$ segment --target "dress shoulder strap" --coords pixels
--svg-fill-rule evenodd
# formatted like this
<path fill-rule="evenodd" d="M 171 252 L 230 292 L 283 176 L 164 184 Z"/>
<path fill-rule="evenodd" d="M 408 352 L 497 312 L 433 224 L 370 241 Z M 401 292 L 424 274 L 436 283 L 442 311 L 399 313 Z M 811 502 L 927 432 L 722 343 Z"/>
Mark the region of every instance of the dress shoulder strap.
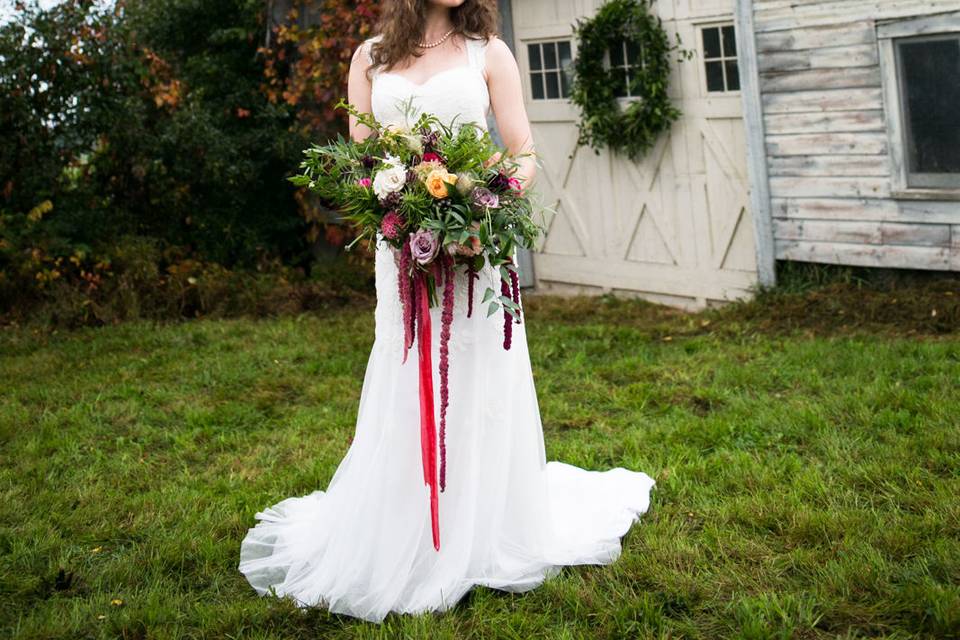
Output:
<path fill-rule="evenodd" d="M 367 39 L 363 42 L 361 46 L 365 53 L 368 61 L 371 65 L 373 62 L 372 51 L 372 47 L 373 43 L 380 41 L 382 37 L 382 34 L 378 34 Z M 376 73 L 376 70 L 373 71 Z"/>
<path fill-rule="evenodd" d="M 481 71 L 484 69 L 486 47 L 488 43 L 481 38 L 472 38 L 468 37 L 466 41 L 467 42 L 468 56 L 470 66 Z"/>

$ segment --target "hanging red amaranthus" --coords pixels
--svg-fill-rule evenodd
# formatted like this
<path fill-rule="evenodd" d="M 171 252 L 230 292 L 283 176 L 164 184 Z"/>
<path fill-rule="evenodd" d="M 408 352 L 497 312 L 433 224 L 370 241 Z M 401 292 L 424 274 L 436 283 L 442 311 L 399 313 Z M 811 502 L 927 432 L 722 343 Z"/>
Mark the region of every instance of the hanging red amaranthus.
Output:
<path fill-rule="evenodd" d="M 403 243 L 399 251 L 398 284 L 399 294 L 403 312 L 404 338 L 404 347 L 403 364 L 407 359 L 408 351 L 413 346 L 415 321 L 415 311 L 416 307 L 413 300 L 413 289 L 410 276 L 411 258 L 410 250 L 407 243 Z"/>
<path fill-rule="evenodd" d="M 448 404 L 449 352 L 448 348 L 453 318 L 454 294 L 454 261 L 451 256 L 444 254 L 442 267 L 444 280 L 443 305 L 441 319 L 440 364 L 439 362 L 440 378 L 440 488 L 441 492 L 445 490 L 446 458 L 445 436 L 446 418 L 446 411 Z"/>
<path fill-rule="evenodd" d="M 468 284 L 468 297 L 467 316 L 468 318 L 472 316 L 474 293 L 474 280 L 479 278 L 479 276 L 474 268 L 473 262 L 469 262 L 467 270 Z"/>
<path fill-rule="evenodd" d="M 515 269 L 509 269 L 511 283 L 512 299 L 519 307 L 519 279 Z M 518 325 L 521 321 L 521 315 L 518 308 L 516 322 Z M 514 264 L 512 257 L 507 259 L 512 266 Z"/>
<path fill-rule="evenodd" d="M 512 333 L 512 318 L 506 305 L 503 305 L 504 327 L 504 339 L 503 346 L 505 350 L 509 350 L 511 345 Z M 510 296 L 510 288 L 506 282 L 501 277 L 501 294 L 504 296 Z"/>

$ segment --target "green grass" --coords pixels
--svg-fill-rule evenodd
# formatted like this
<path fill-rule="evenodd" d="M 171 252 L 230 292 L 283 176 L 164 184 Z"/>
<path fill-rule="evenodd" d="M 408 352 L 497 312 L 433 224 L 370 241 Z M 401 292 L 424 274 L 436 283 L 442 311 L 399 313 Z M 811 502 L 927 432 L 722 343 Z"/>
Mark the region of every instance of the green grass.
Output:
<path fill-rule="evenodd" d="M 444 616 L 389 616 L 382 627 L 256 595 L 236 568 L 240 541 L 257 511 L 284 498 L 325 487 L 349 445 L 374 325 L 370 306 L 271 319 L 204 320 L 163 326 L 142 322 L 62 333 L 16 327 L 0 333 L 0 636 L 22 638 L 669 638 L 960 637 L 960 340 L 943 319 L 955 318 L 957 303 L 951 298 L 936 316 L 921 308 L 908 328 L 864 310 L 874 308 L 850 299 L 835 323 L 814 297 L 805 316 L 790 296 L 694 315 L 616 299 L 526 299 L 528 333 L 549 458 L 598 469 L 620 466 L 647 471 L 657 479 L 651 508 L 624 538 L 624 553 L 614 565 L 569 567 L 534 591 L 517 595 L 479 587 Z"/>

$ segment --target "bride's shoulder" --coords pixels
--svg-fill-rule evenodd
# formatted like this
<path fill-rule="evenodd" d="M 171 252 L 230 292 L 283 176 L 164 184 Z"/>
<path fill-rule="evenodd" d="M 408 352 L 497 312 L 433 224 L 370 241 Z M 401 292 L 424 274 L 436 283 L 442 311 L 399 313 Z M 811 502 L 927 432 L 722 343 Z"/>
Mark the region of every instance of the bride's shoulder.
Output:
<path fill-rule="evenodd" d="M 495 72 L 499 70 L 509 69 L 517 64 L 513 53 L 509 46 L 501 38 L 494 34 L 490 36 L 484 46 L 485 51 L 484 56 L 488 72 L 492 70 Z"/>

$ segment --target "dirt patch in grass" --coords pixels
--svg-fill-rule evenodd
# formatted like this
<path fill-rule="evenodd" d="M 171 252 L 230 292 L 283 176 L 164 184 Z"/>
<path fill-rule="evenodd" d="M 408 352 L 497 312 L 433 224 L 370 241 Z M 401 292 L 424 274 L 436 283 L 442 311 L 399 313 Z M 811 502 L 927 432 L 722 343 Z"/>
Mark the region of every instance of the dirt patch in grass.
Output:
<path fill-rule="evenodd" d="M 817 266 L 815 274 L 797 274 L 797 266 L 787 268 L 779 286 L 758 293 L 753 299 L 693 313 L 639 300 L 619 298 L 611 295 L 569 298 L 534 295 L 524 297 L 525 310 L 532 316 L 543 314 L 555 322 L 578 324 L 628 325 L 639 329 L 653 339 L 669 341 L 682 336 L 759 333 L 768 334 L 805 333 L 821 336 L 863 332 L 873 334 L 936 336 L 953 333 L 960 329 L 960 274 L 902 272 L 834 268 L 825 276 L 826 267 Z"/>

